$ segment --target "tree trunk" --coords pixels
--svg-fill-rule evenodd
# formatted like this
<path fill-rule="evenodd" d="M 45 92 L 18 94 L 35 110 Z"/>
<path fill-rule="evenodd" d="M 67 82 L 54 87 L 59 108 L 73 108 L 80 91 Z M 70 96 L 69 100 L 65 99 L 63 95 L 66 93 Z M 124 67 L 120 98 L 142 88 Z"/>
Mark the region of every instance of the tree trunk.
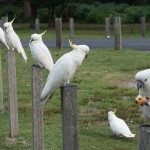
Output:
<path fill-rule="evenodd" d="M 31 17 L 31 11 L 30 2 L 27 0 L 23 0 L 24 14 L 25 17 L 27 18 Z"/>
<path fill-rule="evenodd" d="M 31 20 L 30 25 L 31 27 L 35 27 L 35 20 L 37 17 L 37 5 L 36 5 L 32 3 L 30 3 L 31 9 Z"/>

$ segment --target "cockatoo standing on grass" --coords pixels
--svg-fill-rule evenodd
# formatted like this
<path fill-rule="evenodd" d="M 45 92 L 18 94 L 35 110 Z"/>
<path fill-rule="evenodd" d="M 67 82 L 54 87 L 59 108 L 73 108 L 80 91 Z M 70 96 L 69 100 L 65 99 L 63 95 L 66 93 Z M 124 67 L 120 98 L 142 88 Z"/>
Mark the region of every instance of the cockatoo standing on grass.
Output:
<path fill-rule="evenodd" d="M 13 26 L 12 28 L 12 24 L 15 19 L 15 18 L 10 22 L 8 22 L 4 23 L 3 27 L 5 39 L 8 46 L 10 50 L 14 51 L 15 50 L 22 55 L 23 58 L 26 63 L 27 61 L 27 57 L 22 45 L 20 40 L 18 36 L 14 31 Z"/>
<path fill-rule="evenodd" d="M 69 41 L 70 45 L 73 49 L 72 51 L 66 54 L 65 54 L 60 58 L 57 61 L 54 65 L 52 70 L 48 76 L 47 81 L 43 90 L 41 94 L 41 102 L 44 104 L 47 100 L 49 96 L 51 98 L 56 89 L 67 84 L 69 84 L 70 79 L 72 79 L 78 66 L 82 64 L 82 62 L 89 51 L 90 50 L 88 46 L 86 45 L 76 45 Z"/>
<path fill-rule="evenodd" d="M 130 137 L 128 138 L 132 137 L 135 137 L 135 134 L 132 134 L 129 128 L 125 122 L 125 121 L 119 118 L 115 115 L 116 109 L 115 112 L 109 111 L 108 114 L 108 119 L 110 126 L 110 127 L 114 134 L 121 136 Z"/>
<path fill-rule="evenodd" d="M 50 72 L 51 71 L 54 64 L 52 57 L 49 50 L 43 42 L 42 39 L 42 35 L 47 31 L 42 32 L 44 33 L 38 34 L 36 33 L 31 35 L 31 40 L 30 38 L 29 46 L 32 56 L 39 66 L 42 68 L 44 67 L 46 69 Z"/>
<path fill-rule="evenodd" d="M 8 45 L 6 43 L 4 35 L 4 32 L 0 26 L 0 43 L 1 43 L 8 49 L 9 49 Z"/>
<path fill-rule="evenodd" d="M 141 110 L 145 117 L 149 120 L 150 120 L 150 108 L 149 104 L 150 105 L 149 101 L 150 95 L 150 69 L 146 69 L 146 70 L 139 71 L 135 76 L 135 79 L 137 84 L 137 88 L 139 92 L 139 94 L 136 98 L 136 100 L 135 100 L 137 104 L 139 104 Z"/>

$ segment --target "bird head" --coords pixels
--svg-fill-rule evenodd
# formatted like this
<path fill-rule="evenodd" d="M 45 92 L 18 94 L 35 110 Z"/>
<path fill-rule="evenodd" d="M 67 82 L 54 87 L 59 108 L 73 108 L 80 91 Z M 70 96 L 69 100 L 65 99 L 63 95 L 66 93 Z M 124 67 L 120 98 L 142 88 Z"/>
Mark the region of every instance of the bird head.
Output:
<path fill-rule="evenodd" d="M 147 105 L 148 106 L 149 106 L 149 102 L 148 104 L 149 98 L 144 96 L 138 95 L 135 100 L 135 102 L 141 106 Z"/>
<path fill-rule="evenodd" d="M 150 69 L 145 69 L 147 70 L 140 71 L 135 75 L 135 79 L 137 84 L 137 88 L 139 92 L 139 95 L 144 95 L 149 97 L 150 89 Z"/>
<path fill-rule="evenodd" d="M 108 118 L 110 122 L 113 118 L 114 117 L 116 117 L 115 112 L 116 114 L 116 109 L 113 111 L 109 111 L 108 114 Z"/>
<path fill-rule="evenodd" d="M 3 28 L 4 32 L 8 32 L 6 33 L 13 31 L 12 23 L 14 22 L 15 18 L 15 16 L 11 22 L 8 22 L 4 23 Z"/>
<path fill-rule="evenodd" d="M 47 31 L 46 29 L 43 33 L 39 34 L 36 33 L 31 35 L 30 44 L 34 43 L 38 43 L 38 42 L 42 41 L 42 37 L 46 32 Z"/>
<path fill-rule="evenodd" d="M 72 49 L 73 48 L 75 50 L 79 49 L 85 52 L 87 58 L 87 55 L 90 50 L 90 48 L 86 45 L 76 45 L 71 43 L 73 42 L 69 40 L 69 43 Z"/>

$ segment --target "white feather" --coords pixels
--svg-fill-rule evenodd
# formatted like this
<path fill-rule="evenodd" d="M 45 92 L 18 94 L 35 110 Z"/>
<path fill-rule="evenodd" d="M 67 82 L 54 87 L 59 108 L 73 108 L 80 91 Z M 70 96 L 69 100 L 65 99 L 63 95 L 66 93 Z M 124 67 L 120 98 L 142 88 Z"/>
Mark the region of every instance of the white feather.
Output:
<path fill-rule="evenodd" d="M 8 49 L 9 49 L 8 45 L 6 43 L 4 35 L 4 32 L 0 26 L 0 42 Z"/>
<path fill-rule="evenodd" d="M 48 76 L 47 81 L 42 92 L 41 96 L 41 100 L 43 100 L 43 101 L 47 98 L 52 96 L 54 92 L 58 87 L 66 85 L 72 78 L 78 66 L 81 65 L 81 64 L 84 59 L 86 55 L 89 51 L 89 47 L 85 45 L 78 45 L 75 49 L 68 53 L 63 55 L 62 57 L 58 59 L 49 75 Z"/>
<path fill-rule="evenodd" d="M 110 127 L 114 134 L 118 135 L 122 135 L 126 137 L 135 137 L 135 134 L 131 133 L 130 129 L 129 128 L 125 122 L 123 122 L 125 121 L 117 117 L 114 113 L 115 112 L 109 111 L 108 114 L 108 119 L 110 126 Z"/>
<path fill-rule="evenodd" d="M 44 43 L 43 44 L 42 38 L 40 34 L 33 34 L 32 36 L 31 34 L 31 39 L 29 43 L 29 46 L 32 56 L 34 59 L 42 69 L 43 67 L 47 69 L 50 72 L 52 70 L 54 63 L 51 55 L 49 50 Z"/>
<path fill-rule="evenodd" d="M 141 82 L 141 87 L 138 88 L 139 94 L 139 95 L 143 96 L 148 97 L 150 98 L 150 69 L 147 69 L 140 71 L 137 73 L 136 72 L 135 79 L 138 85 L 139 82 Z M 142 105 L 144 106 L 140 106 L 140 109 L 144 115 L 149 121 L 150 119 L 150 106 Z"/>
<path fill-rule="evenodd" d="M 22 45 L 20 40 L 18 36 L 14 31 L 13 27 L 12 26 L 12 22 L 5 22 L 3 26 L 5 39 L 8 46 L 10 50 L 14 51 L 15 50 L 22 55 L 23 58 L 26 63 L 27 61 L 27 57 Z"/>

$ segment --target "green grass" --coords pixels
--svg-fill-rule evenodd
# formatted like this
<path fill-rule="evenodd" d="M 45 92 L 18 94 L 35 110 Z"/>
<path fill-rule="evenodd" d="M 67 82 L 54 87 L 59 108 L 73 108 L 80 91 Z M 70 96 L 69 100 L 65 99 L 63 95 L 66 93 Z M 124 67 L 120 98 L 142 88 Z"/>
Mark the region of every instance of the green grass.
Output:
<path fill-rule="evenodd" d="M 133 102 L 138 93 L 135 87 L 136 86 L 134 78 L 136 72 L 143 69 L 150 68 L 150 62 L 149 64 L 150 57 L 149 53 L 140 51 L 130 50 L 114 51 L 116 50 L 108 50 L 92 49 L 89 54 L 89 56 L 78 69 L 74 78 L 70 81 L 78 86 L 78 97 L 77 101 L 78 105 L 80 150 L 138 150 L 138 129 L 140 125 L 146 122 L 142 116 L 138 106 Z M 28 62 L 26 65 L 18 54 L 16 54 L 17 72 L 17 90 L 19 113 L 19 137 L 16 139 L 9 138 L 9 128 L 8 119 L 9 121 L 8 108 L 7 83 L 6 70 L 6 51 L 2 48 L 2 64 L 4 99 L 5 111 L 4 115 L 0 116 L 0 150 L 16 150 L 20 149 L 25 150 L 32 150 L 32 106 L 31 108 L 32 100 L 31 77 L 31 67 L 34 62 L 28 48 L 25 48 L 28 58 Z M 44 109 L 44 138 L 45 150 L 62 150 L 62 128 L 61 121 L 60 92 L 58 88 L 51 100 L 49 100 Z M 114 137 L 108 125 L 107 111 L 117 109 L 116 115 L 119 117 L 124 119 L 129 126 L 132 132 L 136 134 L 135 139 L 118 138 Z M 53 49 L 51 52 L 55 62 L 60 57 L 69 50 L 57 50 Z M 43 87 L 44 85 L 48 74 L 47 70 L 43 70 Z"/>

